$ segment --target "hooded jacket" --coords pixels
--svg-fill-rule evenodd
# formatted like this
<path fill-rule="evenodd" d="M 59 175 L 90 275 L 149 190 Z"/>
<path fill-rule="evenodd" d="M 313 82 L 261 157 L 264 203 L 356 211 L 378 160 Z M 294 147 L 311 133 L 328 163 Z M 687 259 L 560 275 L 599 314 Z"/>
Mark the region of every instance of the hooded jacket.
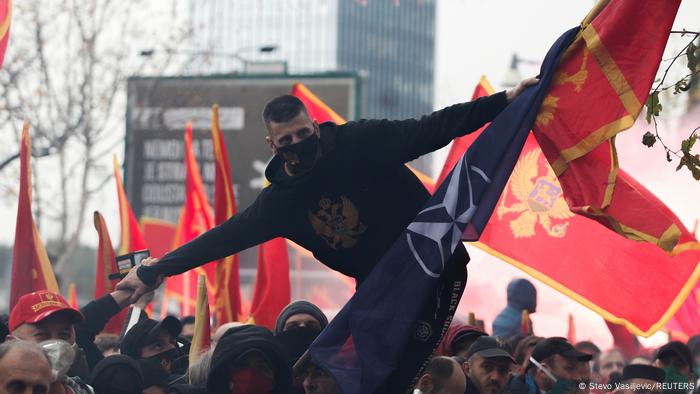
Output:
<path fill-rule="evenodd" d="M 252 325 L 244 325 L 229 329 L 217 343 L 212 355 L 206 388 L 209 393 L 228 393 L 228 380 L 232 364 L 251 351 L 258 351 L 269 361 L 274 372 L 274 385 L 273 394 L 288 394 L 292 386 L 292 380 L 291 371 L 282 355 L 280 348 L 274 342 L 272 333 L 264 327 Z"/>
<path fill-rule="evenodd" d="M 141 369 L 137 361 L 128 356 L 122 355 L 114 355 L 102 359 L 94 368 L 90 379 L 90 383 L 97 393 L 104 394 L 139 394 L 145 388 L 143 376 Z"/>
<path fill-rule="evenodd" d="M 284 171 L 282 158 L 277 154 L 267 167 L 265 175 L 272 185 L 262 190 L 251 206 L 190 242 L 167 254 L 155 265 L 138 267 L 138 276 L 145 284 L 154 285 L 159 275 L 172 276 L 280 236 L 291 240 L 312 252 L 317 259 L 330 268 L 362 281 L 428 200 L 429 194 L 418 179 L 403 163 L 443 147 L 455 138 L 476 130 L 497 116 L 508 105 L 505 93 L 502 92 L 470 102 L 454 105 L 421 118 L 400 121 L 378 120 L 362 120 L 339 125 L 329 122 L 320 125 L 320 144 L 321 156 L 311 171 L 291 176 Z"/>
<path fill-rule="evenodd" d="M 530 313 L 536 312 L 537 298 L 537 293 L 536 289 L 532 283 L 526 279 L 514 279 L 509 284 L 507 288 L 507 305 L 495 318 L 493 324 L 493 336 L 500 336 L 504 338 L 510 338 L 521 333 L 522 329 L 522 311 L 526 310 Z"/>

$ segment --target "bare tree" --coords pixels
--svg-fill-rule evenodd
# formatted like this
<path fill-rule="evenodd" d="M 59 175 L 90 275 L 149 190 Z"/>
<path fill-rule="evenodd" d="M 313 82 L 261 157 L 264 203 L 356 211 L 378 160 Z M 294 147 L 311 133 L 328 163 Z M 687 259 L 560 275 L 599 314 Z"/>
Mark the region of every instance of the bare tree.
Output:
<path fill-rule="evenodd" d="M 0 154 L 0 182 L 14 186 L 5 190 L 13 190 L 17 178 L 11 164 L 18 150 L 19 125 L 24 118 L 31 123 L 35 157 L 47 156 L 34 164 L 34 203 L 37 222 L 51 229 L 44 234 L 55 264 L 55 270 L 60 273 L 79 245 L 89 202 L 111 177 L 109 162 L 111 155 L 123 143 L 126 94 L 126 79 L 133 74 L 160 74 L 179 67 L 171 61 L 172 57 L 144 58 L 138 55 L 142 47 L 176 46 L 187 36 L 181 16 L 182 3 L 176 1 L 106 0 L 78 1 L 24 0 L 14 3 L 11 38 L 3 69 L 0 73 L 0 126 L 4 128 Z"/>

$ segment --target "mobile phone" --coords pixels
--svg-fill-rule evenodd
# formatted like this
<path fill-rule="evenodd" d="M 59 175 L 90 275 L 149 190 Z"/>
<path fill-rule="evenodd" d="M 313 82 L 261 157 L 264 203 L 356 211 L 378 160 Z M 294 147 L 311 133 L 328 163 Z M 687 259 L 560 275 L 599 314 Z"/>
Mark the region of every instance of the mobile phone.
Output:
<path fill-rule="evenodd" d="M 116 264 L 117 272 L 109 275 L 109 280 L 119 279 L 123 279 L 133 267 L 140 263 L 144 259 L 150 257 L 150 251 L 146 249 L 132 252 L 122 255 L 116 257 Z"/>

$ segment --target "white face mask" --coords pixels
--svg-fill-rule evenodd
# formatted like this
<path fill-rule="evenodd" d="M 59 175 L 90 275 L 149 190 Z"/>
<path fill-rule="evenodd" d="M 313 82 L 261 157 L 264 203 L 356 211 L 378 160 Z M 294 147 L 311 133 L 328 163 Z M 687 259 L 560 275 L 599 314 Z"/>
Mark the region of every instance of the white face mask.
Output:
<path fill-rule="evenodd" d="M 52 339 L 39 343 L 46 354 L 49 360 L 53 376 L 55 381 L 59 381 L 64 379 L 67 372 L 69 370 L 75 359 L 76 353 L 74 346 L 63 340 L 57 339 Z"/>

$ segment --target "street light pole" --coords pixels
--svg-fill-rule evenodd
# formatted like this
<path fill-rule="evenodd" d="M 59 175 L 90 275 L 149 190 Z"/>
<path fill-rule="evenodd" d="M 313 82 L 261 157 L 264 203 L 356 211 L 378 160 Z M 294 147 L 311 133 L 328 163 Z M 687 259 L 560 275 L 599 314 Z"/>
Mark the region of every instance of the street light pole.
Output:
<path fill-rule="evenodd" d="M 512 57 L 510 66 L 502 82 L 503 87 L 509 88 L 514 87 L 523 79 L 518 67 L 521 64 L 537 65 L 540 63 L 537 61 L 520 57 L 514 52 Z"/>
<path fill-rule="evenodd" d="M 245 71 L 250 61 L 240 54 L 247 51 L 254 50 L 259 53 L 270 53 L 277 50 L 278 46 L 274 44 L 269 45 L 255 46 L 256 45 L 242 47 L 232 52 L 223 52 L 207 50 L 185 49 L 166 48 L 162 51 L 169 54 L 177 54 L 198 56 L 226 57 L 235 59 L 241 62 Z M 140 56 L 145 57 L 151 57 L 158 51 L 152 47 L 139 52 Z"/>

